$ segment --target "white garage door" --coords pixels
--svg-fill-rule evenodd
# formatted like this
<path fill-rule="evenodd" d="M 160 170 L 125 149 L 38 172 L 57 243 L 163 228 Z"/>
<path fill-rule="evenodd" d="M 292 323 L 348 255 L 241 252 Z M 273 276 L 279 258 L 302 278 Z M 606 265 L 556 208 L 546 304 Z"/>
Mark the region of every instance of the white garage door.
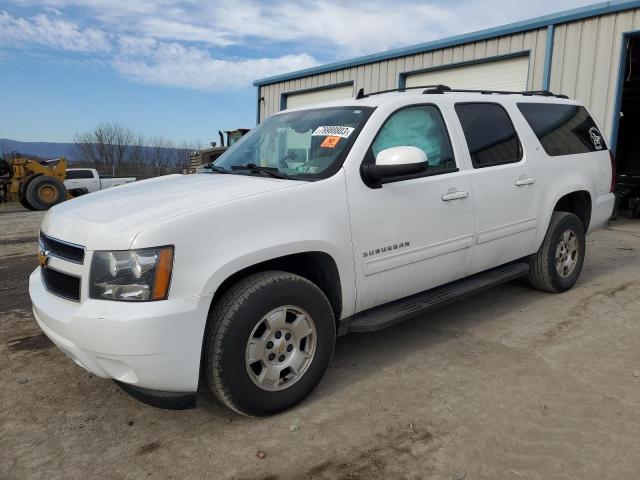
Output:
<path fill-rule="evenodd" d="M 288 94 L 286 97 L 286 108 L 290 108 L 312 104 L 318 103 L 331 100 L 353 97 L 354 96 L 353 85 L 348 85 L 323 89 L 309 92 L 293 94 Z"/>
<path fill-rule="evenodd" d="M 520 56 L 512 58 L 449 68 L 428 72 L 420 73 L 406 76 L 406 87 L 442 84 L 452 88 L 515 91 L 522 91 L 527 90 L 527 82 L 529 63 L 529 56 Z"/>

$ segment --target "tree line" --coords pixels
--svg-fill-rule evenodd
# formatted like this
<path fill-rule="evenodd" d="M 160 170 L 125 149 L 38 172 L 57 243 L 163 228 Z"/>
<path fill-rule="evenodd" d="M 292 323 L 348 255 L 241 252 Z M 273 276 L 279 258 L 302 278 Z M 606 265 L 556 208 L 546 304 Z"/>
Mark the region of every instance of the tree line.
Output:
<path fill-rule="evenodd" d="M 134 176 L 139 179 L 175 173 L 181 173 L 188 167 L 190 155 L 193 151 L 202 149 L 202 144 L 189 144 L 185 142 L 177 145 L 170 139 L 159 136 L 147 137 L 115 122 L 100 124 L 91 130 L 76 133 L 74 137 L 74 144 L 79 162 L 74 162 L 73 167 L 78 166 L 96 168 L 101 175 L 124 176 Z"/>

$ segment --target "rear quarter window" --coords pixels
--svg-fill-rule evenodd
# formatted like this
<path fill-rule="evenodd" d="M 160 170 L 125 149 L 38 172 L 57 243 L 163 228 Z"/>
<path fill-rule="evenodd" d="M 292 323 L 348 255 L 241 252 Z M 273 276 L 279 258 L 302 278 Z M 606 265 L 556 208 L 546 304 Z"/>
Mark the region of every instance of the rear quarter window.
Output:
<path fill-rule="evenodd" d="M 64 177 L 68 180 L 75 179 L 89 179 L 93 178 L 93 174 L 91 170 L 68 170 L 66 173 L 66 177 Z"/>
<path fill-rule="evenodd" d="M 584 107 L 575 105 L 531 103 L 518 103 L 519 109 L 539 140 L 548 156 L 558 156 L 587 153 L 608 149 L 601 133 L 592 118 Z"/>

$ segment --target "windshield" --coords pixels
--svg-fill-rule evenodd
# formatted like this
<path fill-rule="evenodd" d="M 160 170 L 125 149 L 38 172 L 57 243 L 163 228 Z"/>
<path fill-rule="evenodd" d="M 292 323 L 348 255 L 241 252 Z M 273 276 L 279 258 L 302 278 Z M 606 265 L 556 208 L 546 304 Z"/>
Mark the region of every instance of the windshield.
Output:
<path fill-rule="evenodd" d="M 270 117 L 242 138 L 214 162 L 216 169 L 210 168 L 211 172 L 224 173 L 223 169 L 228 173 L 253 174 L 259 175 L 266 174 L 266 169 L 287 178 L 314 180 L 329 177 L 339 169 L 354 141 L 373 109 L 368 107 L 335 107 L 283 113 Z"/>

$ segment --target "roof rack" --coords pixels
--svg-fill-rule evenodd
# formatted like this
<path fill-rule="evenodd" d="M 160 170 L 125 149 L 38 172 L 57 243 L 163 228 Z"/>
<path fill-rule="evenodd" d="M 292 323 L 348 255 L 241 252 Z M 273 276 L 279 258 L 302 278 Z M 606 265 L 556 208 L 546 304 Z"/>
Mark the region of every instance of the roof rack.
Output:
<path fill-rule="evenodd" d="M 522 91 L 510 91 L 488 90 L 460 89 L 454 89 L 446 85 L 437 84 L 439 85 L 429 85 L 409 87 L 404 87 L 368 93 L 364 93 L 364 88 L 360 88 L 357 93 L 355 99 L 360 99 L 375 95 L 393 92 L 403 92 L 407 90 L 418 89 L 423 89 L 423 94 L 465 93 L 479 93 L 485 95 L 490 95 L 494 94 L 503 95 L 543 96 L 546 97 L 552 97 L 564 99 L 569 99 L 568 95 L 556 94 L 548 90 Z"/>
<path fill-rule="evenodd" d="M 424 85 L 422 86 L 407 87 L 397 88 L 391 89 L 368 93 L 364 93 L 364 88 L 360 88 L 357 93 L 355 99 L 360 99 L 375 95 L 394 92 L 403 92 L 407 90 L 418 89 L 434 89 L 428 93 L 442 93 L 446 90 L 451 90 L 449 86 L 443 85 Z M 426 93 L 426 91 L 422 93 Z"/>

